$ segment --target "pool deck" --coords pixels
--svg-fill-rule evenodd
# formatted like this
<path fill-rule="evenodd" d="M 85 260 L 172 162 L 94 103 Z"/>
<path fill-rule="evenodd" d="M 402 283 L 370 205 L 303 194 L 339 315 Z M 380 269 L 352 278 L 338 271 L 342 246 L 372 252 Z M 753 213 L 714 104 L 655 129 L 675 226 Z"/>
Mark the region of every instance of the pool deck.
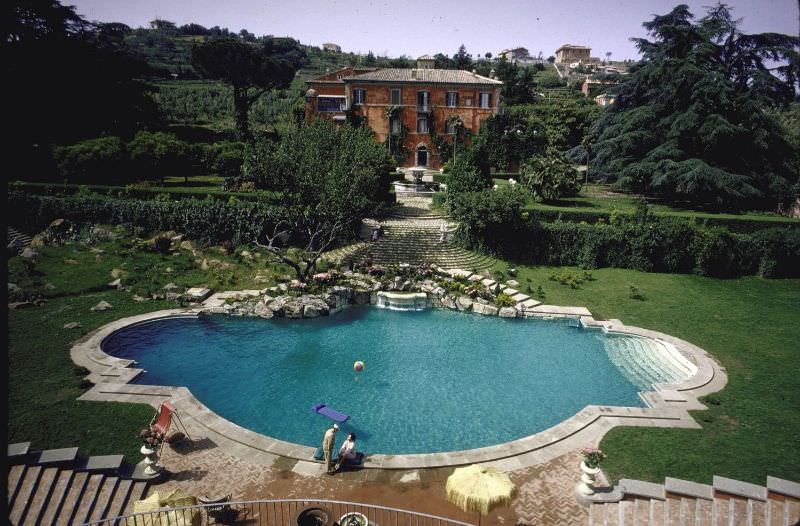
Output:
<path fill-rule="evenodd" d="M 549 306 L 538 318 L 574 318 L 584 326 L 608 332 L 634 335 L 657 339 L 672 345 L 687 368 L 695 372 L 690 378 L 680 384 L 657 384 L 656 390 L 642 394 L 649 407 L 643 408 L 589 405 L 571 417 L 544 431 L 509 442 L 492 446 L 460 451 L 425 454 L 391 455 L 368 455 L 361 471 L 384 470 L 413 470 L 443 468 L 479 463 L 510 471 L 528 468 L 552 461 L 588 444 L 598 444 L 607 431 L 617 426 L 700 428 L 688 411 L 706 408 L 697 398 L 723 389 L 728 380 L 725 370 L 704 350 L 687 342 L 663 333 L 625 325 L 619 320 L 596 321 L 585 308 Z M 203 306 L 197 308 L 164 310 L 116 320 L 88 334 L 73 345 L 71 355 L 74 362 L 89 369 L 89 379 L 96 385 L 79 398 L 83 400 L 146 403 L 156 407 L 164 400 L 171 400 L 192 435 L 204 437 L 229 456 L 258 465 L 267 466 L 283 462 L 292 462 L 292 470 L 309 475 L 323 473 L 322 463 L 313 459 L 314 448 L 278 440 L 241 427 L 219 416 L 195 398 L 188 388 L 180 386 L 150 386 L 129 383 L 144 371 L 135 367 L 135 362 L 112 357 L 102 351 L 102 342 L 114 332 L 125 327 L 173 317 L 196 317 L 206 310 Z"/>

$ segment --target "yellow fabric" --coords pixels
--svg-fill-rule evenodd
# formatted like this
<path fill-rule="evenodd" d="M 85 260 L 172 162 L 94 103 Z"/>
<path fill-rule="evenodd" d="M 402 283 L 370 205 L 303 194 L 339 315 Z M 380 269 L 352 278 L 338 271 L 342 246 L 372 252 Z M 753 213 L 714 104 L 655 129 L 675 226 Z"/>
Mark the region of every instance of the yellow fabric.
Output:
<path fill-rule="evenodd" d="M 464 510 L 478 512 L 483 515 L 487 515 L 495 507 L 509 505 L 516 493 L 516 487 L 506 474 L 493 468 L 475 465 L 456 469 L 446 482 L 446 491 L 448 500 Z"/>
<path fill-rule="evenodd" d="M 146 515 L 132 517 L 127 519 L 127 526 L 198 526 L 202 520 L 202 516 L 200 510 L 186 510 L 172 511 L 175 508 L 199 504 L 196 497 L 184 494 L 179 488 L 168 493 L 164 494 L 155 491 L 145 499 L 134 502 L 133 513 L 151 513 Z"/>

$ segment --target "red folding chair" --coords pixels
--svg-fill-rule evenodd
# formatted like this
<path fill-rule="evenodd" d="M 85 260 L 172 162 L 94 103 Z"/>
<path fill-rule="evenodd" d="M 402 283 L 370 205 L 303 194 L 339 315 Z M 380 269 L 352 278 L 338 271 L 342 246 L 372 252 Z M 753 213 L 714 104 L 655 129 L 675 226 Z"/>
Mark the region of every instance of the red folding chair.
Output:
<path fill-rule="evenodd" d="M 157 412 L 151 421 L 150 426 L 151 431 L 161 434 L 166 438 L 168 432 L 172 423 L 173 418 L 175 418 L 188 439 L 192 440 L 185 426 L 180 419 L 177 409 L 169 401 L 165 401 L 160 404 Z M 163 441 L 161 447 L 163 450 Z"/>

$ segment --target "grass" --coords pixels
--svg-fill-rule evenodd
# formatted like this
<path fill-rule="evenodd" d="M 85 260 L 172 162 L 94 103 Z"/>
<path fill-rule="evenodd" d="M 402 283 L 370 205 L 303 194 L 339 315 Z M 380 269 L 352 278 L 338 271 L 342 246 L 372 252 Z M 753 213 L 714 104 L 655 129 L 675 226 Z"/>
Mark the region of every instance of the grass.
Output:
<path fill-rule="evenodd" d="M 800 326 L 797 322 L 797 313 L 800 309 L 800 280 L 770 280 L 748 277 L 732 280 L 721 280 L 697 276 L 648 273 L 617 269 L 590 270 L 591 277 L 574 289 L 549 279 L 550 275 L 566 269 L 583 274 L 579 269 L 516 266 L 519 288 L 535 298 L 540 286 L 544 294 L 540 299 L 549 304 L 586 306 L 599 319 L 617 318 L 627 324 L 664 332 L 689 341 L 710 352 L 727 369 L 729 380 L 724 390 L 703 399 L 709 410 L 691 412 L 703 429 L 615 428 L 602 440 L 601 447 L 609 456 L 602 466 L 611 479 L 632 478 L 661 482 L 668 476 L 710 484 L 713 474 L 764 485 L 768 475 L 795 480 L 800 469 L 800 392 L 796 385 L 800 369 Z M 507 264 L 500 263 L 495 267 L 509 277 Z"/>
<path fill-rule="evenodd" d="M 618 318 L 629 324 L 673 334 L 708 350 L 728 369 L 729 382 L 724 390 L 704 399 L 709 410 L 692 412 L 702 430 L 617 428 L 608 433 L 600 446 L 610 454 L 603 467 L 611 479 L 626 477 L 662 482 L 668 476 L 708 483 L 715 474 L 764 485 L 766 474 L 794 480 L 800 467 L 800 390 L 795 388 L 800 369 L 800 328 L 796 314 L 800 308 L 800 280 L 768 280 L 750 277 L 726 281 L 696 276 L 647 273 L 618 269 L 591 270 L 587 276 L 582 269 L 516 266 L 518 289 L 551 304 L 587 306 L 598 318 Z M 34 265 L 16 257 L 8 260 L 9 282 L 49 299 L 45 305 L 9 311 L 9 442 L 31 441 L 35 448 L 79 446 L 85 454 L 125 453 L 129 461 L 139 461 L 137 433 L 154 413 L 149 406 L 76 401 L 84 388 L 68 354 L 73 340 L 112 320 L 142 312 L 174 307 L 175 303 L 161 301 L 133 302 L 132 293 L 161 292 L 169 281 L 183 287 L 205 285 L 217 289 L 265 288 L 289 271 L 261 256 L 246 256 L 240 248 L 231 256 L 215 248 L 176 251 L 176 255 L 162 255 L 131 240 L 115 239 L 91 246 L 79 243 L 40 248 Z M 106 288 L 114 268 L 128 271 L 124 282 L 132 287 L 131 293 Z M 549 279 L 554 274 L 581 278 L 574 288 Z M 88 310 L 102 299 L 112 303 L 114 310 L 96 313 Z M 493 271 L 510 278 L 509 263 L 498 263 Z M 76 320 L 82 328 L 67 331 L 63 325 Z M 256 282 L 257 274 L 268 276 L 267 282 Z M 100 255 L 90 248 L 105 250 Z"/>
<path fill-rule="evenodd" d="M 199 251 L 195 257 L 189 250 L 181 250 L 172 255 L 161 255 L 148 248 L 136 248 L 129 242 L 113 240 L 90 246 L 79 243 L 39 248 L 35 265 L 17 256 L 8 260 L 8 282 L 16 284 L 27 292 L 45 297 L 48 301 L 41 306 L 9 310 L 8 362 L 9 366 L 8 401 L 8 443 L 30 441 L 35 449 L 79 446 L 83 454 L 124 454 L 128 462 L 140 461 L 138 432 L 149 423 L 154 411 L 149 405 L 136 404 L 84 402 L 76 400 L 89 386 L 81 386 L 81 379 L 87 373 L 78 369 L 70 358 L 70 349 L 74 340 L 113 320 L 145 312 L 176 307 L 176 303 L 157 299 L 139 303 L 131 299 L 135 291 L 146 297 L 152 292 L 164 292 L 162 287 L 170 281 L 182 287 L 204 285 L 219 288 L 239 289 L 268 287 L 275 283 L 274 277 L 285 274 L 288 268 L 272 264 L 264 255 L 246 259 L 240 251 L 230 256 L 214 248 Z M 113 280 L 110 273 L 115 267 L 129 272 L 124 281 L 132 286 L 132 292 L 109 290 L 107 283 Z M 114 310 L 94 312 L 89 309 L 104 299 L 112 304 Z M 62 327 L 69 322 L 80 322 L 82 327 L 70 330 Z M 269 277 L 266 282 L 255 282 L 258 273 Z M 200 268 L 203 260 L 212 265 L 207 271 Z M 101 255 L 92 252 L 91 247 L 105 250 Z"/>
<path fill-rule="evenodd" d="M 615 210 L 621 213 L 634 213 L 641 197 L 635 195 L 613 192 L 608 185 L 594 184 L 589 184 L 584 186 L 578 196 L 565 198 L 546 203 L 539 201 L 532 197 L 528 198 L 525 208 L 529 210 L 562 210 L 596 212 L 609 212 Z M 655 215 L 675 216 L 687 218 L 694 217 L 701 219 L 708 218 L 731 219 L 744 219 L 782 223 L 800 223 L 800 219 L 782 216 L 772 213 L 755 211 L 742 213 L 724 213 L 695 210 L 656 202 L 648 198 L 651 209 Z M 507 179 L 495 178 L 492 183 L 499 186 L 508 185 Z"/>

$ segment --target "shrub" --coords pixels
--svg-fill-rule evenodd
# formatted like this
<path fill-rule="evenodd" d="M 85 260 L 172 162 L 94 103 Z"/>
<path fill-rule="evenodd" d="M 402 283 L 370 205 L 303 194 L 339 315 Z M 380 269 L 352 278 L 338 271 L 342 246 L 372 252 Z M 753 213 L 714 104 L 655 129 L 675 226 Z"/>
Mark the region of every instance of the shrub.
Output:
<path fill-rule="evenodd" d="M 129 180 L 128 173 L 126 169 L 126 154 L 125 145 L 119 137 L 102 137 L 94 139 L 88 139 L 70 146 L 58 146 L 53 148 L 53 157 L 56 163 L 58 174 L 64 180 L 71 183 L 107 184 L 123 184 Z"/>
<path fill-rule="evenodd" d="M 566 159 L 563 154 L 550 148 L 544 156 L 536 156 L 529 159 L 520 166 L 520 178 L 522 182 L 531 192 L 535 196 L 539 197 L 544 201 L 549 201 L 564 197 L 577 195 L 581 188 L 580 174 L 574 168 L 571 162 Z"/>
<path fill-rule="evenodd" d="M 153 179 L 160 180 L 167 176 L 182 175 L 191 172 L 195 161 L 192 149 L 188 143 L 178 140 L 175 135 L 162 132 L 139 131 L 127 146 L 129 156 L 136 178 L 141 179 Z"/>
<path fill-rule="evenodd" d="M 513 307 L 516 303 L 512 297 L 502 292 L 497 295 L 495 300 L 495 304 L 499 307 Z"/>

